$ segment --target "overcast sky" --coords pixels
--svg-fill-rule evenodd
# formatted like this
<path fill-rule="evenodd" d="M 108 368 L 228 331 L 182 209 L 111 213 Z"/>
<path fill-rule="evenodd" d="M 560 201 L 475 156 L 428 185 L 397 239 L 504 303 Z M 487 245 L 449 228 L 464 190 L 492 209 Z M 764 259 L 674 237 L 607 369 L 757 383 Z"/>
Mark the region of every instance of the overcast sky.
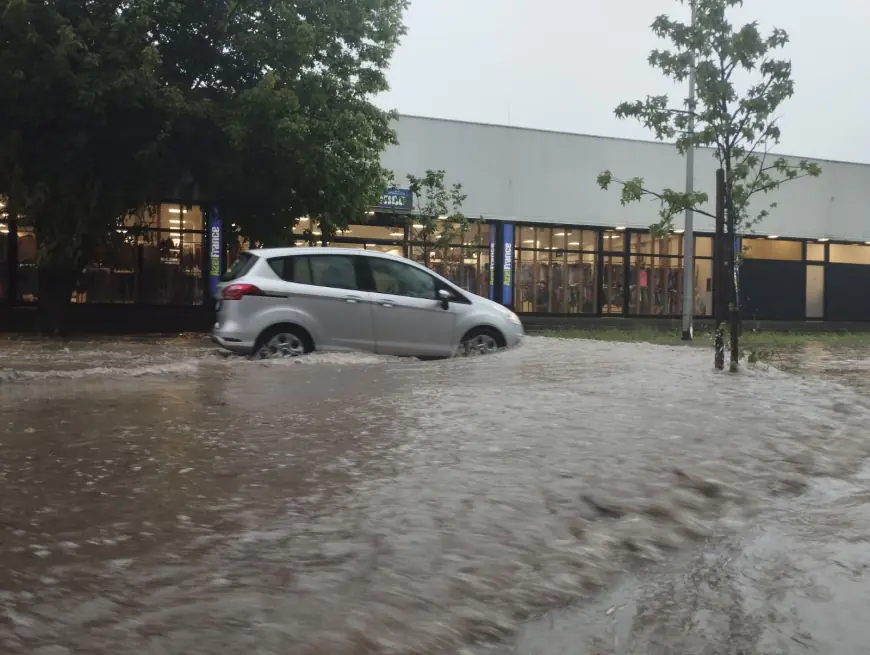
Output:
<path fill-rule="evenodd" d="M 394 58 L 389 75 L 392 90 L 377 100 L 382 106 L 410 114 L 601 135 L 649 139 L 651 134 L 635 122 L 616 120 L 612 111 L 619 102 L 676 90 L 645 62 L 650 50 L 661 46 L 648 29 L 657 14 L 689 15 L 676 0 L 412 0 L 406 18 L 408 33 Z M 793 60 L 796 94 L 781 110 L 782 141 L 779 153 L 870 163 L 870 36 L 870 3 L 865 0 L 745 0 L 740 23 L 757 19 L 763 27 L 781 27 L 792 37 L 785 54 Z"/>

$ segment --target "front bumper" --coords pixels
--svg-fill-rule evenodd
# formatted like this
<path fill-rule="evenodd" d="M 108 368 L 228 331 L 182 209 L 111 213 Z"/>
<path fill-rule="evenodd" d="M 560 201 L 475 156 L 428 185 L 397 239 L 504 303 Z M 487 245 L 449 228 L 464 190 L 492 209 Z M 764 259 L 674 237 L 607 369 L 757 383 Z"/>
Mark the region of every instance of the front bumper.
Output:
<path fill-rule="evenodd" d="M 525 337 L 523 325 L 510 322 L 508 327 L 505 331 L 505 338 L 507 347 L 510 348 L 514 347 L 520 344 Z"/>

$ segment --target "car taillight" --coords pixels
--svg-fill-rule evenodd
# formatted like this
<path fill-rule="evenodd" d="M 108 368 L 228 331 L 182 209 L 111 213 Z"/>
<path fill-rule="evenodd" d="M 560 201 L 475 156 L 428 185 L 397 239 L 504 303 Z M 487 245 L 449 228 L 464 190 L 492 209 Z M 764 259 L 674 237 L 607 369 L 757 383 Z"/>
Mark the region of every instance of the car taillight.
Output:
<path fill-rule="evenodd" d="M 263 295 L 262 291 L 256 286 L 248 284 L 232 284 L 223 289 L 222 296 L 224 300 L 239 300 L 245 296 L 259 296 Z"/>

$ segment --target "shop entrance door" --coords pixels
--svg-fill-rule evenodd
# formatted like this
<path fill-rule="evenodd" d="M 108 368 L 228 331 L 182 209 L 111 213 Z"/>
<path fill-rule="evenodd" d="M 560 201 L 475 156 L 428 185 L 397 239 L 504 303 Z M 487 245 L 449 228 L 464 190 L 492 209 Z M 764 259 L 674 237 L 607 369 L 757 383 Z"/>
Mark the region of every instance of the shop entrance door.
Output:
<path fill-rule="evenodd" d="M 625 259 L 623 255 L 603 255 L 602 296 L 602 315 L 622 315 L 624 299 L 624 273 Z"/>

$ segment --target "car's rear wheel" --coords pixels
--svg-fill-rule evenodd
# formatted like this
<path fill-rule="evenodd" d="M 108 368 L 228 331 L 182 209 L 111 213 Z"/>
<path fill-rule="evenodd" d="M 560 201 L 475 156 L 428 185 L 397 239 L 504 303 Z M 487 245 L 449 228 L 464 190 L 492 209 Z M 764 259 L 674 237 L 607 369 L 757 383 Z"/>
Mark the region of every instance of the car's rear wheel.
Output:
<path fill-rule="evenodd" d="M 493 354 L 504 348 L 506 345 L 504 338 L 499 332 L 493 329 L 485 327 L 479 327 L 471 330 L 464 336 L 460 343 L 459 354 L 462 356 L 472 356 Z"/>
<path fill-rule="evenodd" d="M 285 358 L 302 356 L 313 351 L 313 346 L 309 335 L 303 330 L 295 326 L 287 325 L 279 325 L 265 331 L 257 341 L 253 354 L 254 358 L 259 359 Z"/>

